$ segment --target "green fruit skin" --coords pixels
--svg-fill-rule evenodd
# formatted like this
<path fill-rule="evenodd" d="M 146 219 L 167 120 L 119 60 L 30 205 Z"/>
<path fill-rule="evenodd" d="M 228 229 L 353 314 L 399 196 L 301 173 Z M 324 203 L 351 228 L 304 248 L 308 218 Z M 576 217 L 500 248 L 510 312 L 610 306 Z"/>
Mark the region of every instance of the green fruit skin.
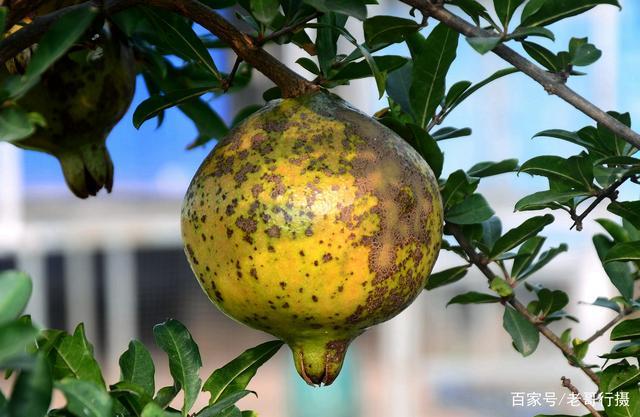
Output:
<path fill-rule="evenodd" d="M 67 185 L 76 196 L 83 198 L 96 195 L 103 187 L 110 192 L 113 184 L 113 163 L 106 146 L 106 139 L 112 129 L 125 114 L 133 98 L 135 87 L 135 75 L 134 58 L 130 47 L 121 42 L 116 35 L 101 29 L 97 39 L 93 37 L 81 46 L 74 47 L 43 74 L 40 82 L 19 99 L 18 104 L 30 112 L 37 112 L 45 118 L 46 126 L 38 128 L 32 136 L 13 143 L 18 147 L 47 153 L 57 158 L 60 162 Z"/>
<path fill-rule="evenodd" d="M 182 233 L 189 262 L 203 289 L 221 310 L 236 320 L 279 337 L 291 347 L 297 372 L 311 385 L 330 384 L 339 374 L 349 343 L 369 327 L 392 318 L 405 308 L 421 293 L 438 254 L 442 236 L 443 213 L 437 180 L 424 160 L 395 133 L 328 93 L 319 92 L 313 95 L 271 102 L 263 109 L 248 118 L 217 145 L 198 170 L 187 192 L 182 211 Z"/>

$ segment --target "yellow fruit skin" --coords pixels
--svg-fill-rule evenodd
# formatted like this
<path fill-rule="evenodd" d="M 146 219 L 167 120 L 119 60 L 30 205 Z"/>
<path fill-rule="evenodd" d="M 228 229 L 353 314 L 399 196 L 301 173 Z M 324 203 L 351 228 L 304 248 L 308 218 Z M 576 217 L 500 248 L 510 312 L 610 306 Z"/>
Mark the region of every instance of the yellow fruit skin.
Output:
<path fill-rule="evenodd" d="M 438 253 L 441 241 L 443 214 L 437 182 L 425 161 L 396 134 L 328 93 L 320 92 L 309 96 L 273 102 L 247 119 L 217 146 L 202 164 L 189 187 L 182 210 L 182 234 L 188 259 L 205 292 L 221 310 L 236 320 L 279 337 L 291 346 L 298 372 L 310 384 L 330 384 L 339 372 L 348 344 L 368 327 L 390 319 L 410 304 L 423 289 Z"/>

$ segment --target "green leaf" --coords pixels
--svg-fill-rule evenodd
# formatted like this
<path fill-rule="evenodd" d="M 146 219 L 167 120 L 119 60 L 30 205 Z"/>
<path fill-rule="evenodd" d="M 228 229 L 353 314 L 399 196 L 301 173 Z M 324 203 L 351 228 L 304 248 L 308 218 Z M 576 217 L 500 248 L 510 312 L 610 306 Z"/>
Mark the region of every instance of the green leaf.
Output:
<path fill-rule="evenodd" d="M 328 13 L 332 12 L 354 17 L 360 20 L 365 20 L 367 17 L 367 11 L 365 1 L 361 0 L 303 0 L 305 3 L 310 5 L 319 11 L 324 13 Z"/>
<path fill-rule="evenodd" d="M 309 58 L 305 57 L 298 58 L 295 62 L 302 66 L 303 68 L 315 75 L 319 75 L 320 74 L 320 70 L 315 62 Z"/>
<path fill-rule="evenodd" d="M 468 271 L 470 265 L 464 265 L 456 267 L 447 269 L 436 273 L 432 273 L 429 277 L 427 283 L 425 287 L 426 290 L 432 290 L 439 287 L 453 283 L 458 281 L 464 277 Z"/>
<path fill-rule="evenodd" d="M 480 36 L 478 37 L 465 37 L 468 44 L 477 52 L 483 55 L 492 50 L 503 41 L 500 36 Z"/>
<path fill-rule="evenodd" d="M 622 388 L 631 386 L 632 385 L 637 385 L 638 380 L 640 377 L 640 370 L 635 366 L 629 365 L 627 361 L 623 360 L 604 369 L 601 374 L 600 387 L 603 393 L 610 394 Z M 605 398 L 603 402 L 607 402 Z"/>
<path fill-rule="evenodd" d="M 571 157 L 567 159 L 557 156 L 543 156 L 535 157 L 525 162 L 521 167 L 519 172 L 524 172 L 533 175 L 538 175 L 557 180 L 579 190 L 591 191 L 593 188 L 593 166 L 587 155 L 580 155 Z"/>
<path fill-rule="evenodd" d="M 444 103 L 444 107 L 449 107 L 458 100 L 463 93 L 473 84 L 469 81 L 459 81 L 452 85 L 446 95 Z"/>
<path fill-rule="evenodd" d="M 260 22 L 267 25 L 271 23 L 275 19 L 278 14 L 279 10 L 279 0 L 250 0 L 250 9 L 253 16 Z"/>
<path fill-rule="evenodd" d="M 553 33 L 549 29 L 541 27 L 519 27 L 506 37 L 507 40 L 515 39 L 522 40 L 529 36 L 535 36 L 547 38 L 555 42 L 555 37 Z"/>
<path fill-rule="evenodd" d="M 637 228 L 640 228 L 640 201 L 634 201 L 620 202 L 614 201 L 607 206 L 607 210 L 623 218 L 629 222 Z"/>
<path fill-rule="evenodd" d="M 463 294 L 458 295 L 452 298 L 447 304 L 448 307 L 451 304 L 479 304 L 496 303 L 501 301 L 501 298 L 497 297 L 493 295 L 471 291 Z"/>
<path fill-rule="evenodd" d="M 0 326 L 14 320 L 20 316 L 26 307 L 32 292 L 32 281 L 28 275 L 17 271 L 0 272 Z"/>
<path fill-rule="evenodd" d="M 625 299 L 631 300 L 633 296 L 634 278 L 628 265 L 623 262 L 609 262 L 607 261 L 609 254 L 615 243 L 603 235 L 598 234 L 593 236 L 592 240 L 598 256 L 602 263 L 605 271 L 611 282 Z"/>
<path fill-rule="evenodd" d="M 427 133 L 425 129 L 413 124 L 408 125 L 413 135 L 413 140 L 409 141 L 412 146 L 425 160 L 432 170 L 436 178 L 440 177 L 443 168 L 444 156 L 442 152 L 434 139 Z"/>
<path fill-rule="evenodd" d="M 461 202 L 466 197 L 472 194 L 476 189 L 480 180 L 474 177 L 470 177 L 462 170 L 457 170 L 450 174 L 441 192 L 443 201 L 444 208 L 447 209 Z"/>
<path fill-rule="evenodd" d="M 69 335 L 65 333 L 54 335 L 48 354 L 48 359 L 52 369 L 52 374 L 55 380 L 59 380 L 65 378 L 73 378 L 91 382 L 100 387 L 104 387 L 105 385 L 100 367 L 93 355 L 93 348 L 86 338 L 83 324 L 78 324 L 73 335 Z M 49 338 L 48 334 L 45 334 L 45 341 Z"/>
<path fill-rule="evenodd" d="M 514 346 L 524 357 L 528 356 L 536 350 L 539 342 L 539 333 L 535 326 L 528 321 L 525 317 L 511 307 L 506 306 L 503 317 L 503 328 L 511 335 Z"/>
<path fill-rule="evenodd" d="M 168 92 L 163 95 L 158 95 L 152 96 L 140 103 L 136 109 L 133 116 L 133 124 L 138 130 L 144 122 L 155 117 L 164 110 L 201 96 L 211 91 L 217 87 L 213 85 L 208 86 Z"/>
<path fill-rule="evenodd" d="M 610 336 L 610 340 L 615 341 L 630 339 L 640 337 L 640 319 L 627 319 L 616 325 L 611 332 Z"/>
<path fill-rule="evenodd" d="M 603 53 L 592 44 L 588 43 L 588 38 L 571 38 L 569 45 L 569 49 L 570 63 L 575 66 L 587 66 L 592 64 L 598 60 Z"/>
<path fill-rule="evenodd" d="M 465 90 L 458 98 L 451 103 L 447 105 L 447 110 L 446 114 L 449 114 L 453 109 L 479 89 L 495 80 L 505 76 L 520 71 L 515 68 L 505 68 L 497 71 L 488 77 Z"/>
<path fill-rule="evenodd" d="M 517 279 L 521 272 L 527 269 L 531 265 L 541 249 L 546 239 L 546 238 L 539 236 L 533 236 L 527 240 L 521 245 L 515 258 L 511 270 L 511 276 Z"/>
<path fill-rule="evenodd" d="M 619 243 L 613 246 L 607 253 L 604 260 L 605 263 L 614 262 L 640 261 L 640 241 L 635 241 L 633 242 Z"/>
<path fill-rule="evenodd" d="M 413 68 L 412 62 L 411 61 L 398 69 L 389 73 L 386 82 L 386 90 L 388 95 L 393 101 L 399 105 L 406 114 L 413 116 L 410 101 L 410 90 Z"/>
<path fill-rule="evenodd" d="M 545 26 L 568 17 L 583 13 L 600 4 L 606 4 L 620 6 L 617 0 L 538 0 L 536 1 L 530 1 L 525 7 L 521 16 L 521 21 L 520 26 Z"/>
<path fill-rule="evenodd" d="M 599 224 L 608 232 L 615 242 L 629 242 L 631 239 L 628 231 L 621 225 L 609 219 L 600 218 L 594 220 Z"/>
<path fill-rule="evenodd" d="M 149 402 L 144 408 L 141 413 L 140 417 L 178 417 L 181 415 L 178 413 L 170 412 L 165 410 L 154 402 Z"/>
<path fill-rule="evenodd" d="M 455 58 L 459 34 L 440 22 L 433 30 L 424 43 L 424 49 L 430 52 L 414 56 L 412 83 L 410 89 L 410 103 L 418 125 L 425 128 L 434 115 L 437 107 L 443 99 L 445 92 L 445 78 L 451 64 Z"/>
<path fill-rule="evenodd" d="M 29 113 L 17 105 L 11 105 L 0 110 L 0 142 L 2 141 L 15 142 L 30 136 L 36 131 L 36 124 L 33 116 L 38 113 Z"/>
<path fill-rule="evenodd" d="M 318 24 L 316 38 L 316 49 L 319 65 L 322 72 L 325 76 L 329 76 L 332 67 L 335 62 L 337 53 L 337 44 L 340 33 L 332 28 L 337 27 L 343 27 L 347 21 L 346 16 L 326 12 L 317 19 Z"/>
<path fill-rule="evenodd" d="M 371 67 L 366 60 L 364 60 L 357 62 L 351 62 L 347 64 L 330 77 L 331 80 L 349 80 L 369 77 L 373 75 Z M 385 56 L 377 56 L 373 58 L 379 71 L 384 73 L 391 72 L 401 67 L 407 63 L 407 59 L 400 56 L 389 55 Z"/>
<path fill-rule="evenodd" d="M 19 98 L 38 82 L 40 75 L 44 72 L 68 50 L 85 32 L 96 16 L 98 10 L 90 4 L 85 4 L 65 14 L 55 22 L 38 43 L 38 47 L 31 59 L 24 75 L 12 77 L 8 78 L 4 89 L 9 92 L 11 97 L 15 99 Z"/>
<path fill-rule="evenodd" d="M 92 382 L 68 378 L 55 382 L 55 387 L 63 392 L 67 400 L 67 407 L 71 413 L 78 417 L 112 417 L 113 404 L 112 400 L 104 389 L 99 387 Z"/>
<path fill-rule="evenodd" d="M 182 414 L 186 415 L 195 402 L 201 386 L 201 380 L 199 376 L 199 370 L 202 364 L 199 350 L 191 335 L 183 324 L 174 319 L 170 319 L 165 322 L 154 326 L 153 331 L 156 344 L 168 355 L 170 372 L 175 382 L 184 392 L 184 400 L 182 408 Z"/>
<path fill-rule="evenodd" d="M 519 281 L 525 279 L 545 266 L 558 255 L 563 252 L 566 252 L 568 248 L 566 244 L 563 243 L 557 247 L 551 248 L 541 254 L 537 262 L 532 265 L 524 270 L 520 275 L 518 279 Z"/>
<path fill-rule="evenodd" d="M 445 220 L 452 223 L 462 225 L 480 223 L 488 219 L 495 213 L 490 207 L 484 197 L 480 194 L 473 194 L 451 208 L 445 213 Z"/>
<path fill-rule="evenodd" d="M 277 352 L 282 346 L 283 342 L 278 340 L 274 340 L 259 345 L 246 351 L 224 366 L 214 371 L 204 384 L 203 390 L 211 394 L 210 404 L 215 404 L 223 398 L 244 390 L 259 368 Z"/>
<path fill-rule="evenodd" d="M 565 292 L 558 290 L 551 291 L 545 287 L 537 292 L 538 300 L 538 311 L 544 318 L 554 313 L 562 310 L 569 302 L 569 298 Z"/>
<path fill-rule="evenodd" d="M 502 233 L 502 226 L 501 222 L 499 218 L 494 216 L 487 220 L 482 223 L 482 241 L 486 246 L 488 250 L 493 247 L 495 243 L 500 237 Z"/>
<path fill-rule="evenodd" d="M 121 373 L 121 380 L 135 384 L 141 387 L 147 395 L 152 396 L 155 392 L 155 367 L 151 355 L 144 345 L 140 341 L 132 340 L 129 344 L 128 349 L 120 357 L 119 362 Z"/>
<path fill-rule="evenodd" d="M 380 15 L 366 19 L 363 24 L 364 35 L 366 44 L 370 47 L 374 47 L 378 45 L 384 45 L 396 43 L 404 41 L 407 36 L 417 31 L 420 27 L 414 20 L 391 16 L 384 16 Z"/>
<path fill-rule="evenodd" d="M 516 202 L 514 209 L 518 211 L 537 210 L 548 207 L 555 208 L 557 205 L 549 203 L 552 203 L 562 204 L 572 200 L 577 197 L 586 196 L 585 192 L 581 191 L 566 191 L 549 190 L 545 191 L 537 192 L 524 197 Z"/>
<path fill-rule="evenodd" d="M 0 7 L 0 33 L 4 33 L 5 32 L 6 20 L 8 9 L 7 7 Z"/>
<path fill-rule="evenodd" d="M 484 6 L 478 2 L 474 0 L 449 0 L 446 2 L 458 7 L 472 19 L 477 26 L 480 26 L 480 17 L 490 18 Z"/>
<path fill-rule="evenodd" d="M 143 388 L 136 384 L 125 381 L 122 381 L 110 386 L 110 395 L 116 400 L 116 404 L 125 408 L 131 411 L 136 415 L 139 415 L 147 403 L 153 402 L 152 398 Z"/>
<path fill-rule="evenodd" d="M 618 302 L 612 301 L 615 299 L 610 299 L 603 297 L 599 297 L 590 305 L 607 308 L 619 313 L 621 312 L 621 306 Z"/>
<path fill-rule="evenodd" d="M 540 45 L 527 41 L 523 41 L 522 44 L 523 47 L 529 56 L 544 67 L 551 72 L 558 72 L 563 69 L 560 60 L 557 55 L 552 52 L 546 48 Z"/>
<path fill-rule="evenodd" d="M 519 6 L 523 4 L 525 0 L 493 0 L 494 7 L 499 20 L 503 28 L 507 28 L 510 21 L 515 11 Z"/>
<path fill-rule="evenodd" d="M 470 128 L 463 128 L 459 129 L 451 127 L 445 127 L 440 129 L 433 133 L 432 137 L 437 141 L 467 136 L 471 135 L 472 131 Z"/>
<path fill-rule="evenodd" d="M 513 288 L 503 279 L 499 277 L 496 277 L 491 280 L 489 288 L 498 294 L 501 298 L 510 297 L 513 293 Z"/>
<path fill-rule="evenodd" d="M 160 407 L 165 408 L 170 404 L 177 395 L 179 393 L 179 389 L 172 385 L 173 386 L 168 386 L 160 388 L 157 393 L 156 397 L 154 398 L 154 402 L 160 406 Z"/>
<path fill-rule="evenodd" d="M 230 131 L 219 114 L 212 109 L 210 105 L 201 98 L 196 98 L 182 103 L 178 107 L 183 113 L 193 121 L 198 131 L 198 135 L 196 139 L 186 147 L 191 150 L 196 147 L 204 145 L 213 139 L 221 139 Z"/>
<path fill-rule="evenodd" d="M 187 20 L 181 18 L 170 14 L 161 13 L 151 8 L 143 8 L 146 15 L 156 28 L 156 33 L 163 42 L 164 46 L 170 48 L 174 53 L 187 61 L 193 62 L 199 64 L 218 80 L 223 79 L 215 64 L 209 52 L 198 35 L 194 31 Z"/>
<path fill-rule="evenodd" d="M 508 159 L 498 162 L 483 162 L 476 164 L 470 168 L 467 172 L 470 176 L 482 178 L 501 174 L 511 172 L 516 172 L 518 165 L 518 159 Z"/>
<path fill-rule="evenodd" d="M 220 400 L 214 404 L 208 406 L 201 410 L 195 417 L 214 417 L 221 416 L 221 413 L 230 408 L 234 406 L 235 403 L 252 392 L 253 391 L 242 390 L 230 394 L 225 396 Z"/>
<path fill-rule="evenodd" d="M 0 367 L 3 367 L 4 364 L 17 357 L 24 356 L 28 345 L 33 343 L 38 332 L 33 326 L 32 324 L 22 320 L 17 320 L 4 325 L 0 326 Z"/>
<path fill-rule="evenodd" d="M 551 214 L 547 214 L 542 216 L 538 216 L 528 219 L 519 226 L 510 230 L 501 237 L 494 245 L 490 255 L 491 258 L 495 258 L 499 255 L 516 247 L 530 238 L 536 235 L 555 220 Z"/>
<path fill-rule="evenodd" d="M 43 354 L 36 356 L 35 362 L 32 369 L 25 370 L 21 371 L 16 380 L 8 406 L 9 415 L 14 416 L 30 416 L 37 417 L 46 415 L 51 401 L 53 384 L 49 367 Z"/>

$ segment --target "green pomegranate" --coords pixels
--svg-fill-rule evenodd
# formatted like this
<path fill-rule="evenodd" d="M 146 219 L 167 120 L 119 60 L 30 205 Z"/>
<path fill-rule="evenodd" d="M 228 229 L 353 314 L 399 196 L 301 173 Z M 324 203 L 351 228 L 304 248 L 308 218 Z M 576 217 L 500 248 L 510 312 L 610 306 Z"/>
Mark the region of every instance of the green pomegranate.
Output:
<path fill-rule="evenodd" d="M 132 100 L 135 86 L 135 71 L 132 50 L 113 33 L 105 28 L 91 34 L 85 40 L 73 48 L 44 73 L 39 83 L 17 102 L 28 111 L 42 114 L 47 126 L 38 127 L 33 135 L 13 143 L 18 147 L 47 153 L 59 159 L 67 185 L 77 197 L 84 198 L 95 194 L 104 187 L 110 192 L 113 182 L 113 164 L 106 146 L 107 136 L 115 125 L 124 115 Z M 0 80 L 8 74 L 4 68 L 0 74 Z"/>
<path fill-rule="evenodd" d="M 318 92 L 311 95 L 272 102 L 247 119 L 220 142 L 199 168 L 187 192 L 182 209 L 182 233 L 187 257 L 204 291 L 221 310 L 238 321 L 281 338 L 291 347 L 297 372 L 309 385 L 331 384 L 339 373 L 349 343 L 369 327 L 392 318 L 408 306 L 423 289 L 437 256 L 442 238 L 443 211 L 437 181 L 426 162 L 395 133 L 326 92 Z"/>

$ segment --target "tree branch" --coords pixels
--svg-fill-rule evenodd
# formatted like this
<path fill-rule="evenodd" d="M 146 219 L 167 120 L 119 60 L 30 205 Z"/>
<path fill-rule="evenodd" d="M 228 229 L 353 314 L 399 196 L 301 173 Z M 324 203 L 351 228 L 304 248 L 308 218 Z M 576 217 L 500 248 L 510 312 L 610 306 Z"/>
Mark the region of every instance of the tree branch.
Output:
<path fill-rule="evenodd" d="M 572 384 L 570 379 L 563 376 L 561 379 L 562 383 L 562 386 L 566 388 L 573 393 L 583 406 L 595 417 L 602 417 L 602 415 L 590 404 L 586 402 L 582 395 L 577 388 Z"/>
<path fill-rule="evenodd" d="M 570 362 L 578 367 L 597 385 L 599 385 L 599 378 L 593 371 L 576 358 L 572 348 L 567 345 L 551 330 L 542 322 L 528 311 L 526 307 L 514 295 L 506 301 L 517 311 L 539 330 L 539 332 L 563 352 Z M 447 222 L 445 230 L 452 234 L 469 259 L 485 276 L 491 282 L 497 275 L 492 272 L 488 265 L 488 260 L 474 249 L 471 243 L 467 240 L 459 226 Z"/>
<path fill-rule="evenodd" d="M 619 322 L 629 314 L 632 310 L 628 310 L 623 310 L 615 317 L 601 328 L 594 332 L 594 334 L 585 340 L 583 343 L 589 344 L 593 342 L 602 336 L 611 328 Z"/>
<path fill-rule="evenodd" d="M 556 95 L 631 144 L 640 149 L 640 135 L 587 100 L 568 87 L 561 79 L 539 67 L 504 44 L 500 44 L 493 49 L 494 53 L 542 85 L 548 93 Z M 443 7 L 428 0 L 399 0 L 419 10 L 426 16 L 430 16 L 456 31 L 468 37 L 484 37 L 491 36 L 489 32 L 471 24 L 450 12 Z"/>
<path fill-rule="evenodd" d="M 215 35 L 232 48 L 239 58 L 251 65 L 270 79 L 281 89 L 283 97 L 294 97 L 315 91 L 319 88 L 293 71 L 257 45 L 249 35 L 238 30 L 214 10 L 195 0 L 110 0 L 102 5 L 105 13 L 112 14 L 136 5 L 144 5 L 162 8 L 182 15 L 201 25 Z M 67 7 L 37 18 L 33 22 L 0 43 L 0 66 L 27 47 L 37 42 L 40 38 L 51 26 L 58 19 L 80 5 Z"/>
<path fill-rule="evenodd" d="M 52 0 L 0 0 L 0 6 L 5 5 L 10 9 L 7 18 L 6 27 L 10 28 L 32 13 L 44 4 Z"/>
<path fill-rule="evenodd" d="M 582 214 L 578 215 L 577 216 L 573 209 L 572 209 L 570 213 L 572 220 L 574 220 L 574 224 L 569 229 L 573 229 L 574 226 L 579 231 L 581 231 L 583 227 L 583 220 L 605 199 L 610 197 L 613 201 L 617 196 L 617 190 L 622 184 L 628 180 L 632 176 L 623 176 L 617 180 L 608 187 L 600 191 L 597 195 L 594 201 L 587 207 Z"/>

